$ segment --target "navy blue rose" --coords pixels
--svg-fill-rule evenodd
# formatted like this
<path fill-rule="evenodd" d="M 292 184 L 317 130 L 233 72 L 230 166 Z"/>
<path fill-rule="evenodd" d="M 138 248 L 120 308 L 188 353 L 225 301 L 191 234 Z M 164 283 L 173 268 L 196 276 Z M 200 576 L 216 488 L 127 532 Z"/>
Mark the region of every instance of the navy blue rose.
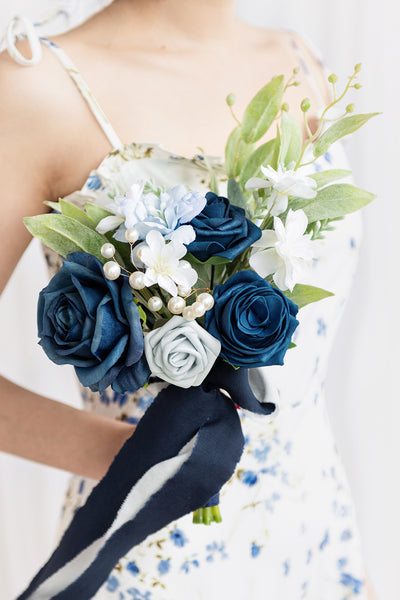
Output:
<path fill-rule="evenodd" d="M 299 308 L 278 289 L 272 286 L 253 271 L 239 271 L 232 276 L 223 284 L 216 286 L 213 296 L 215 303 L 213 309 L 207 312 L 205 325 L 208 332 L 221 342 L 221 356 L 235 366 L 250 368 L 271 365 L 282 365 L 285 354 L 291 342 L 291 338 L 298 324 L 296 317 Z"/>
<path fill-rule="evenodd" d="M 195 229 L 196 239 L 187 246 L 188 252 L 192 253 L 197 259 L 204 262 L 213 256 L 219 256 L 232 260 L 261 237 L 261 230 L 253 223 L 245 217 L 245 211 L 241 208 L 230 204 L 229 199 L 209 191 L 205 196 L 207 203 L 202 212 L 191 220 L 190 225 Z"/>
<path fill-rule="evenodd" d="M 96 258 L 84 252 L 76 252 L 68 255 L 61 268 L 46 287 L 40 292 L 38 304 L 38 328 L 39 342 L 50 359 L 57 364 L 72 364 L 81 383 L 94 391 L 104 391 L 109 385 L 117 392 L 122 393 L 135 390 L 143 386 L 149 378 L 150 372 L 143 351 L 143 335 L 138 308 L 134 302 L 132 294 L 127 278 L 121 277 L 113 282 L 105 278 L 102 263 Z"/>

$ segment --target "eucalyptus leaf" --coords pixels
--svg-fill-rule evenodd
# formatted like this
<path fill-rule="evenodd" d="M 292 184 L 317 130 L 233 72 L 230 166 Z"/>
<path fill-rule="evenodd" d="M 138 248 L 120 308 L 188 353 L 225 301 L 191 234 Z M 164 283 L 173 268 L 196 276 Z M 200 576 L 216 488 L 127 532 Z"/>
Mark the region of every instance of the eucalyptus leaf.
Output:
<path fill-rule="evenodd" d="M 243 194 L 239 185 L 235 179 L 231 178 L 228 181 L 227 192 L 230 203 L 241 208 L 246 209 L 246 199 Z"/>
<path fill-rule="evenodd" d="M 280 153 L 281 153 L 281 142 L 282 140 L 280 132 L 279 126 L 277 126 L 277 132 L 275 140 L 274 151 L 273 157 L 272 158 L 270 164 L 271 167 L 276 170 L 278 169 Z"/>
<path fill-rule="evenodd" d="M 267 84 L 257 92 L 246 108 L 243 116 L 242 127 L 242 136 L 244 141 L 248 143 L 254 143 L 260 139 L 268 130 L 277 115 L 281 105 L 284 89 L 284 76 L 280 75 L 275 77 Z"/>
<path fill-rule="evenodd" d="M 116 249 L 115 257 L 119 263 L 126 266 L 131 264 L 130 255 L 130 247 L 128 243 L 117 241 L 113 236 L 114 231 L 110 231 L 104 234 L 104 236 L 108 242 L 112 243 Z M 85 212 L 94 223 L 96 227 L 103 218 L 113 215 L 113 213 L 93 203 L 85 203 Z"/>
<path fill-rule="evenodd" d="M 45 214 L 32 217 L 28 217 L 24 218 L 24 224 L 32 235 L 36 237 L 46 245 L 64 257 L 71 252 L 80 251 L 86 252 L 96 257 L 104 263 L 107 260 L 101 256 L 101 248 L 105 240 L 101 235 L 70 217 L 58 214 Z"/>
<path fill-rule="evenodd" d="M 197 271 L 197 266 L 202 265 L 217 265 L 226 264 L 232 262 L 231 260 L 224 257 L 217 256 L 213 256 L 208 259 L 206 260 L 208 261 L 201 261 L 194 256 L 193 254 L 189 253 L 185 256 L 186 261 L 187 259 Z"/>
<path fill-rule="evenodd" d="M 212 265 L 205 263 L 203 263 L 197 259 L 190 253 L 185 255 L 185 260 L 188 260 L 192 266 L 196 271 L 198 275 L 198 279 L 192 288 L 196 289 L 203 288 L 207 288 L 210 282 Z"/>
<path fill-rule="evenodd" d="M 100 221 L 105 217 L 110 216 L 114 214 L 104 208 L 92 203 L 85 203 L 85 211 L 89 217 L 95 224 L 96 227 Z"/>
<path fill-rule="evenodd" d="M 215 172 L 208 159 L 207 155 L 203 154 L 203 158 L 209 174 L 210 182 L 210 190 L 216 194 L 219 195 L 219 190 L 218 179 Z"/>
<path fill-rule="evenodd" d="M 213 256 L 209 258 L 204 264 L 213 265 L 222 265 L 227 264 L 232 262 L 231 260 L 225 257 L 217 256 Z"/>
<path fill-rule="evenodd" d="M 61 209 L 60 202 L 46 201 L 45 200 L 44 204 L 51 208 L 52 208 L 52 210 L 56 212 L 61 213 Z"/>
<path fill-rule="evenodd" d="M 234 175 L 236 177 L 238 177 L 244 165 L 248 159 L 251 155 L 255 148 L 255 143 L 248 144 L 241 139 L 239 146 L 238 159 L 235 166 Z"/>
<path fill-rule="evenodd" d="M 59 202 L 62 214 L 71 218 L 94 230 L 95 230 L 96 223 L 82 210 L 75 205 L 61 198 Z"/>
<path fill-rule="evenodd" d="M 237 162 L 239 154 L 240 143 L 242 136 L 241 126 L 239 124 L 231 133 L 228 138 L 225 148 L 225 167 L 228 177 L 231 177 L 235 175 L 236 162 Z"/>
<path fill-rule="evenodd" d="M 321 171 L 308 176 L 316 181 L 317 185 L 317 190 L 337 180 L 343 179 L 352 175 L 352 171 L 348 170 L 340 169 L 328 169 L 330 170 Z"/>
<path fill-rule="evenodd" d="M 302 131 L 298 122 L 289 114 L 285 111 L 282 111 L 281 124 L 281 143 L 278 163 L 281 163 L 287 166 L 292 162 L 296 163 L 300 155 L 303 144 Z"/>
<path fill-rule="evenodd" d="M 288 290 L 284 291 L 284 295 L 291 300 L 297 305 L 299 309 L 311 303 L 319 301 L 325 298 L 330 297 L 334 295 L 333 293 L 323 289 L 309 285 L 301 284 L 296 284 L 292 292 Z"/>
<path fill-rule="evenodd" d="M 324 154 L 333 143 L 347 135 L 351 134 L 365 124 L 369 119 L 381 113 L 367 113 L 365 114 L 360 114 L 344 117 L 334 123 L 322 134 L 313 147 L 313 153 L 316 158 Z"/>
<path fill-rule="evenodd" d="M 334 219 L 356 211 L 362 208 L 371 202 L 376 196 L 370 192 L 349 184 L 342 183 L 328 186 L 319 190 L 315 198 L 310 200 L 298 199 L 291 200 L 289 206 L 293 210 L 302 209 L 306 215 L 309 223 L 326 219 Z"/>
<path fill-rule="evenodd" d="M 269 164 L 274 155 L 276 139 L 272 139 L 258 147 L 248 158 L 242 168 L 239 179 L 240 184 L 243 189 L 247 181 L 251 178 L 259 175 L 261 165 Z"/>

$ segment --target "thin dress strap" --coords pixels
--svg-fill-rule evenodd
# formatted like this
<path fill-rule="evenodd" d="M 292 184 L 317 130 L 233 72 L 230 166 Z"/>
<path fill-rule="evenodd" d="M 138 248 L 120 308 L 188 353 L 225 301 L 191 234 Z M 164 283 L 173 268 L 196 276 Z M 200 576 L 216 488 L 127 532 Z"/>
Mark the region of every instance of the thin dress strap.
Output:
<path fill-rule="evenodd" d="M 74 64 L 62 48 L 61 48 L 53 42 L 41 36 L 40 41 L 54 53 L 65 68 L 86 101 L 91 111 L 114 149 L 122 148 L 124 145 L 116 133 L 111 124 L 92 93 L 89 87 Z"/>

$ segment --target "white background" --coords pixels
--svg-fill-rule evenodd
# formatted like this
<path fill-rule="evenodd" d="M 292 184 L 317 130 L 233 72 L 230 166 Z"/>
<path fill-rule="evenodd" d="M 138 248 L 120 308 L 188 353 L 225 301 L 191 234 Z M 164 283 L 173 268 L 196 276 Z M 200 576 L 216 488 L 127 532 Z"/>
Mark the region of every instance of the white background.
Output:
<path fill-rule="evenodd" d="M 399 296 L 398 235 L 400 214 L 397 179 L 399 151 L 399 75 L 400 53 L 396 40 L 400 30 L 399 16 L 393 0 L 337 0 L 329 3 L 323 0 L 239 0 L 238 11 L 246 20 L 267 26 L 295 29 L 311 38 L 340 77 L 346 77 L 356 62 L 363 61 L 363 89 L 358 95 L 358 110 L 363 111 L 384 111 L 384 117 L 377 118 L 354 136 L 347 146 L 357 184 L 378 194 L 378 199 L 364 211 L 364 237 L 358 273 L 333 352 L 327 387 L 330 417 L 351 484 L 358 514 L 367 568 L 380 600 L 390 600 L 398 596 L 398 577 L 400 526 L 399 512 L 400 502 L 399 467 L 400 443 L 397 431 L 400 420 L 400 395 L 395 380 L 395 367 L 400 358 Z M 52 546 L 55 527 L 66 482 L 66 474 L 0 453 L 0 542 L 1 598 L 10 600 L 21 590 L 47 556 Z M 52 365 L 36 345 L 35 317 L 37 293 L 46 284 L 46 272 L 36 243 L 29 248 L 0 302 L 0 372 L 19 383 L 43 394 L 79 406 L 79 401 L 71 370 Z M 22 12 L 37 20 L 55 11 L 58 5 L 57 0 L 3 0 L 0 9 L 0 32 L 12 15 Z M 82 13 L 100 2 L 79 0 L 65 3 Z M 13 201 L 2 197 L 0 202 Z"/>

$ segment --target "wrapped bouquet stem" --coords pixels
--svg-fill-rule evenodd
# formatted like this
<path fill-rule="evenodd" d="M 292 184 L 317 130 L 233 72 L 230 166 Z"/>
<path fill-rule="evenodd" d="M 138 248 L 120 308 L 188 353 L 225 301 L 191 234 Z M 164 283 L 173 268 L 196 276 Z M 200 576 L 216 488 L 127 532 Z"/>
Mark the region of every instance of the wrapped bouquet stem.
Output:
<path fill-rule="evenodd" d="M 93 596 L 120 558 L 149 535 L 181 516 L 204 505 L 232 475 L 242 453 L 244 441 L 235 403 L 239 403 L 246 409 L 262 415 L 269 415 L 276 407 L 271 403 L 259 403 L 248 384 L 247 369 L 234 370 L 226 363 L 218 361 L 202 385 L 185 389 L 171 384 L 158 395 L 116 457 L 106 475 L 93 490 L 85 505 L 78 510 L 57 549 L 20 598 L 57 598 L 57 600 L 88 599 Z M 220 392 L 220 388 L 227 390 L 233 399 Z"/>

